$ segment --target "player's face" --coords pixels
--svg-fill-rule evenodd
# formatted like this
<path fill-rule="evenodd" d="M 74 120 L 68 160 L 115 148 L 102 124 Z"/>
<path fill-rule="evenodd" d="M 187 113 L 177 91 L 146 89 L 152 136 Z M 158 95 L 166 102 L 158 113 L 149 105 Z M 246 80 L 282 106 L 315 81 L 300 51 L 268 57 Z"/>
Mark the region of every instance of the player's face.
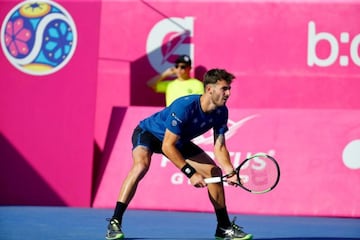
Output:
<path fill-rule="evenodd" d="M 224 80 L 219 80 L 221 81 L 217 81 L 217 83 L 213 85 L 210 91 L 212 100 L 215 105 L 218 106 L 222 106 L 226 104 L 226 102 L 230 96 L 230 92 L 231 86 Z"/>

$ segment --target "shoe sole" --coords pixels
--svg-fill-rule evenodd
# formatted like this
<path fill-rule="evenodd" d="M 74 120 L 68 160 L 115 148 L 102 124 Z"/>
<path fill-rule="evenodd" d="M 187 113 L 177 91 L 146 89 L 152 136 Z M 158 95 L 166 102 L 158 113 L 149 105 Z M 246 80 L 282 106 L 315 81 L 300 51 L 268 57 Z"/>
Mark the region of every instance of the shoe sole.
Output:
<path fill-rule="evenodd" d="M 229 238 L 215 237 L 216 240 L 251 240 L 253 238 L 252 234 L 247 234 L 247 235 L 241 238 Z"/>
<path fill-rule="evenodd" d="M 114 237 L 106 237 L 108 236 L 104 237 L 108 240 L 112 240 L 123 239 L 125 238 L 124 234 L 119 234 Z"/>

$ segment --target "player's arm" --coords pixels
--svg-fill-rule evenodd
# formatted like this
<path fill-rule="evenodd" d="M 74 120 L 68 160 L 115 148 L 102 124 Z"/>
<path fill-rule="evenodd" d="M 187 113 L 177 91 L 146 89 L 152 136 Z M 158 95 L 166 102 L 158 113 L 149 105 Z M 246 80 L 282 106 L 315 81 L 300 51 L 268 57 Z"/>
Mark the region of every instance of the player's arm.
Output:
<path fill-rule="evenodd" d="M 234 173 L 234 168 L 231 162 L 229 152 L 226 146 L 225 135 L 223 134 L 214 134 L 214 151 L 215 157 L 220 165 L 224 172 L 224 174 L 229 174 Z M 228 182 L 237 181 L 237 180 L 234 174 L 234 178 L 230 177 Z"/>
<path fill-rule="evenodd" d="M 147 82 L 147 86 L 148 86 L 156 90 L 156 85 L 160 82 L 175 74 L 175 70 L 174 67 L 170 67 L 160 74 L 157 75 L 152 78 Z"/>
<path fill-rule="evenodd" d="M 162 145 L 162 150 L 169 160 L 186 175 L 189 177 L 191 184 L 197 187 L 201 187 L 206 186 L 206 183 L 204 182 L 204 178 L 198 173 L 196 171 L 192 166 L 189 166 L 178 149 L 177 150 L 176 144 L 180 137 L 177 135 L 171 132 L 170 130 L 166 129 Z"/>

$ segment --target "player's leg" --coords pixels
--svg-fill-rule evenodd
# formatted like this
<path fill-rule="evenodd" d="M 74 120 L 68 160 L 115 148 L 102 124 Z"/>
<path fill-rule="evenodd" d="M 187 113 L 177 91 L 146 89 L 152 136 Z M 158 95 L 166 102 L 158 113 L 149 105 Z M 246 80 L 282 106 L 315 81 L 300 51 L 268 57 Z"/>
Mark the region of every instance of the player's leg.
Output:
<path fill-rule="evenodd" d="M 133 164 L 129 172 L 124 181 L 119 194 L 118 198 L 118 202 L 121 202 L 127 204 L 131 201 L 134 196 L 139 182 L 144 177 L 148 170 L 150 165 L 152 153 L 145 147 L 141 146 L 137 146 L 132 152 L 133 160 Z"/>
<path fill-rule="evenodd" d="M 242 231 L 241 227 L 235 224 L 234 221 L 230 222 L 226 206 L 225 195 L 223 183 L 215 183 L 213 184 L 208 184 L 208 192 L 209 198 L 214 208 L 218 223 L 215 235 L 216 239 L 220 240 L 223 239 L 230 239 L 237 240 L 248 239 L 252 239 L 252 235 Z M 197 173 L 198 172 L 206 178 L 208 177 L 221 176 L 222 174 L 221 170 L 210 157 L 204 152 L 198 152 L 198 150 L 189 150 L 188 152 L 195 152 L 198 154 L 191 156 L 187 156 L 187 162 L 196 169 Z M 194 147 L 188 147 L 188 149 L 192 149 Z"/>
<path fill-rule="evenodd" d="M 214 208 L 217 217 L 218 225 L 226 227 L 230 226 L 231 224 L 226 208 L 224 188 L 222 183 L 215 183 L 213 184 L 208 184 L 207 189 L 208 187 L 208 192 L 209 198 Z M 197 172 L 201 174 L 205 178 L 212 177 L 221 176 L 221 169 L 215 165 L 214 161 L 204 152 L 191 157 L 186 160 L 189 164 L 195 168 Z"/>
<path fill-rule="evenodd" d="M 106 239 L 111 240 L 125 238 L 121 228 L 122 221 L 123 215 L 129 203 L 134 196 L 138 185 L 141 179 L 144 177 L 148 170 L 151 162 L 151 157 L 153 153 L 150 146 L 159 146 L 159 141 L 149 133 L 139 128 L 136 128 L 133 133 L 132 139 L 133 143 L 133 150 L 132 152 L 133 164 L 125 179 L 122 184 L 116 205 L 113 215 L 109 222 L 106 237 Z M 159 149 L 154 149 L 157 151 Z"/>
<path fill-rule="evenodd" d="M 113 216 L 110 220 L 108 226 L 106 237 L 106 239 L 111 240 L 124 238 L 124 234 L 122 231 L 121 227 L 123 215 L 129 203 L 134 196 L 138 185 L 140 181 L 145 175 L 149 168 L 151 160 L 152 153 L 146 148 L 142 146 L 138 146 L 132 151 L 133 159 L 133 164 L 122 185 L 120 191 L 114 212 Z"/>

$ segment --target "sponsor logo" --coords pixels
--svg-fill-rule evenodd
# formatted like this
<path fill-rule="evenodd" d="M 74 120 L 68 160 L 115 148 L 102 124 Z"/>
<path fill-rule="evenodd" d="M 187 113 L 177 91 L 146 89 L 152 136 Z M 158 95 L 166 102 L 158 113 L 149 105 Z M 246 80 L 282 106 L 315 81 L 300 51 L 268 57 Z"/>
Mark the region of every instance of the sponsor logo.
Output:
<path fill-rule="evenodd" d="M 348 168 L 352 170 L 360 169 L 360 139 L 355 140 L 351 141 L 345 146 L 345 147 L 342 154 L 342 158 L 344 165 Z"/>
<path fill-rule="evenodd" d="M 259 154 L 263 154 L 263 152 L 254 153 L 248 152 L 245 154 L 240 153 L 242 152 L 230 152 L 230 157 L 232 162 L 235 167 L 239 165 L 246 158 L 252 156 L 250 155 Z M 190 185 L 191 184 L 188 178 L 181 172 L 176 172 L 171 175 L 170 180 L 171 184 L 176 185 L 188 184 Z M 248 167 L 251 172 L 251 169 L 258 170 L 260 170 L 264 168 L 266 163 L 261 159 L 259 158 L 255 164 L 250 165 L 246 165 L 241 169 L 243 170 Z M 169 162 L 170 164 L 170 160 L 168 160 L 164 155 L 161 162 L 161 167 L 166 167 Z M 243 174 L 239 175 L 241 176 L 243 182 L 248 182 L 250 178 L 249 175 Z M 274 150 L 269 150 L 267 154 L 272 156 L 276 155 Z M 261 176 L 255 175 L 259 178 L 258 179 L 264 180 L 264 175 L 259 175 Z M 214 157 L 214 156 L 213 152 L 208 152 L 206 153 L 210 155 L 208 156 Z M 228 186 L 228 183 L 224 183 L 225 186 Z"/>
<path fill-rule="evenodd" d="M 77 43 L 77 33 L 75 24 L 70 15 L 63 7 L 56 3 L 51 1 L 44 0 L 42 1 L 24 1 L 15 6 L 7 15 L 2 23 L 1 34 L 1 41 L 2 49 L 6 57 L 13 66 L 23 72 L 32 75 L 47 75 L 58 71 L 66 65 L 72 57 L 75 51 Z"/>
<path fill-rule="evenodd" d="M 324 67 L 328 67 L 338 63 L 340 66 L 345 67 L 349 66 L 351 60 L 353 64 L 360 67 L 360 57 L 359 53 L 360 39 L 360 34 L 351 37 L 349 32 L 341 32 L 338 38 L 333 34 L 329 32 L 321 32 L 317 31 L 315 22 L 311 21 L 308 24 L 308 39 L 307 60 L 307 64 L 311 67 L 315 66 Z M 344 53 L 340 55 L 340 47 L 348 48 L 348 53 Z"/>
<path fill-rule="evenodd" d="M 177 115 L 173 112 L 172 114 L 171 112 L 171 115 L 177 122 L 182 123 L 182 120 L 176 116 Z"/>
<path fill-rule="evenodd" d="M 259 116 L 255 114 L 256 115 L 251 115 L 242 119 L 238 121 L 228 120 L 229 125 L 229 129 L 225 136 L 229 139 L 236 134 L 237 130 L 241 127 L 247 122 Z M 245 153 L 239 152 L 229 152 L 231 161 L 235 167 L 240 165 L 243 160 L 249 157 L 254 154 L 262 154 L 265 152 L 253 153 L 249 152 Z M 180 185 L 185 183 L 190 184 L 189 180 L 187 178 L 182 172 L 176 172 L 171 175 L 170 183 L 176 185 Z M 194 143 L 199 145 L 204 144 L 204 145 L 213 144 L 213 134 L 210 130 L 210 135 L 206 136 L 205 134 L 201 135 L 193 140 Z M 262 170 L 265 166 L 265 162 L 260 158 L 255 160 L 253 165 L 250 166 L 245 164 L 243 168 L 249 168 L 247 167 L 253 168 L 257 170 Z M 170 161 L 167 157 L 163 156 L 161 161 L 159 165 L 163 168 L 167 167 L 167 166 Z M 271 149 L 265 154 L 272 156 L 276 155 L 275 154 L 275 150 Z M 209 156 L 214 159 L 215 158 L 214 153 L 210 151 L 205 151 Z M 249 176 L 245 175 L 241 175 L 244 182 L 249 181 Z"/>
<path fill-rule="evenodd" d="M 164 19 L 155 24 L 149 33 L 147 40 L 146 49 L 148 58 L 151 65 L 157 72 L 162 72 L 175 64 L 175 62 L 179 55 L 186 54 L 190 56 L 193 60 L 193 56 L 194 48 L 192 43 L 191 45 L 191 40 L 193 36 L 194 28 L 194 17 L 185 17 L 183 18 L 173 17 Z"/>
<path fill-rule="evenodd" d="M 229 121 L 228 119 L 229 130 L 225 133 L 226 139 L 230 139 L 232 136 L 236 134 L 237 130 L 241 127 L 247 122 L 259 116 L 257 115 L 251 115 L 249 116 L 244 118 L 236 122 L 229 119 Z M 211 146 L 214 142 L 214 136 L 212 130 L 211 132 L 210 130 L 209 135 L 204 134 L 197 137 L 193 139 L 193 142 L 196 144 L 204 144 L 208 145 L 211 144 Z"/>

